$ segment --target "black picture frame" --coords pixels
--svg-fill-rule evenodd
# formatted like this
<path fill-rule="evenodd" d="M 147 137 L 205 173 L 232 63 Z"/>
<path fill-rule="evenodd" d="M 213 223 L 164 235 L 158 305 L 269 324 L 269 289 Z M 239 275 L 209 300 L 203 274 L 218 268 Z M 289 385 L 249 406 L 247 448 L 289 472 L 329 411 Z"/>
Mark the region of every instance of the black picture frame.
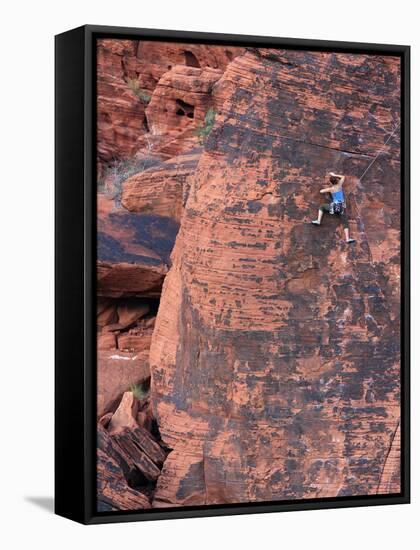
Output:
<path fill-rule="evenodd" d="M 86 25 L 55 36 L 55 59 L 56 69 L 55 92 L 56 141 L 55 156 L 55 336 L 55 513 L 65 517 L 86 524 L 210 516 L 410 503 L 410 240 L 410 46 L 250 36 Z M 96 339 L 94 307 L 95 301 L 96 221 L 96 141 L 95 128 L 96 94 L 95 86 L 96 54 L 95 41 L 99 38 L 140 39 L 215 44 L 285 48 L 353 53 L 371 53 L 400 56 L 402 72 L 402 119 L 401 254 L 402 282 L 401 295 L 401 379 L 402 385 L 401 408 L 402 442 L 401 493 L 380 496 L 344 497 L 208 506 L 105 513 L 96 513 Z"/>

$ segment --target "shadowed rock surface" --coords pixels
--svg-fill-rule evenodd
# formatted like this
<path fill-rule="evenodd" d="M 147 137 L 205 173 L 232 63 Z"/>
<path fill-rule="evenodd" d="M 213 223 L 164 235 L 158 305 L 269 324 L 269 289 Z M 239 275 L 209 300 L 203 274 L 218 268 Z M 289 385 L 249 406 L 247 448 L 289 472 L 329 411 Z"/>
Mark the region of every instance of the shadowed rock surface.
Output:
<path fill-rule="evenodd" d="M 165 461 L 154 495 L 154 507 L 373 494 L 382 486 L 397 492 L 399 474 L 393 470 L 393 484 L 381 480 L 399 420 L 399 195 L 400 175 L 398 131 L 362 183 L 350 177 L 346 188 L 351 215 L 351 231 L 358 242 L 347 247 L 337 218 L 327 216 L 321 228 L 309 224 L 323 198 L 318 194 L 328 170 L 359 177 L 399 122 L 399 59 L 388 57 L 252 49 L 232 61 L 212 91 L 219 112 L 193 177 L 162 296 L 151 348 L 152 402 L 163 442 L 173 450 Z"/>
<path fill-rule="evenodd" d="M 103 416 L 99 421 L 97 427 L 98 509 L 102 511 L 123 509 L 139 509 L 150 508 L 153 492 L 163 464 L 166 458 L 167 452 L 152 435 L 151 431 L 140 425 L 136 419 L 139 407 L 145 412 L 148 407 L 147 400 L 139 401 L 132 392 L 125 392 L 119 405 L 115 412 Z"/>
<path fill-rule="evenodd" d="M 97 508 L 99 512 L 103 512 L 132 509 L 146 509 L 151 507 L 148 499 L 144 494 L 129 487 L 117 462 L 106 453 L 98 448 L 97 455 Z"/>
<path fill-rule="evenodd" d="M 99 209 L 97 243 L 97 292 L 99 296 L 112 297 L 134 296 L 147 297 L 160 297 L 161 287 L 168 268 L 169 256 L 173 246 L 179 225 L 173 218 L 153 214 L 133 213 L 123 209 L 113 209 L 112 202 L 101 196 L 99 200 Z"/>

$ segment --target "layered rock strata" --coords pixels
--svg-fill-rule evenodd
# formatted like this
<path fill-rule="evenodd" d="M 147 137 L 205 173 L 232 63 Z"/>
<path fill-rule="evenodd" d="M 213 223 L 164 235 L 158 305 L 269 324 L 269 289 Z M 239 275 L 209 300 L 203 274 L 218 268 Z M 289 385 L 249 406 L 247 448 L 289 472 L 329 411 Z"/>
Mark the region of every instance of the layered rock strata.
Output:
<path fill-rule="evenodd" d="M 319 191 L 329 170 L 359 177 L 400 121 L 399 62 L 398 58 L 294 51 L 250 50 L 231 62 L 213 90 L 219 113 L 195 172 L 163 291 L 151 348 L 152 402 L 163 440 L 172 449 L 157 483 L 153 506 L 158 507 L 374 494 L 383 487 L 381 477 L 399 419 L 399 196 L 400 174 L 398 130 L 363 182 L 348 177 L 347 192 L 355 245 L 345 245 L 339 219 L 327 216 L 321 228 L 310 225 L 322 200 Z"/>
<path fill-rule="evenodd" d="M 182 128 L 197 125 L 204 116 L 211 86 L 222 73 L 231 60 L 243 52 L 243 48 L 234 47 L 216 48 L 204 45 L 125 40 L 99 39 L 97 50 L 97 123 L 98 165 L 99 173 L 103 174 L 107 164 L 117 159 L 129 157 L 136 154 L 143 148 L 147 150 L 156 145 L 163 147 L 162 155 L 171 156 L 185 147 L 182 140 L 177 139 Z M 192 120 L 183 107 L 191 104 L 197 108 Z M 156 127 L 159 120 L 165 131 L 160 134 Z M 166 132 L 167 124 L 176 135 L 171 137 Z M 149 116 L 153 125 L 152 132 L 149 127 Z M 176 114 L 179 109 L 183 114 Z"/>
<path fill-rule="evenodd" d="M 398 58 L 314 52 L 100 40 L 98 56 L 98 166 L 105 192 L 98 201 L 98 326 L 99 508 L 111 510 L 392 493 L 400 491 L 399 381 L 400 235 L 400 161 L 399 157 L 400 71 Z M 309 225 L 324 198 L 318 193 L 329 170 L 345 173 L 350 229 L 357 242 L 349 247 L 343 241 L 343 228 L 338 218 L 326 216 L 321 227 Z M 386 147 L 362 181 L 358 179 L 391 135 Z M 216 111 L 216 118 L 200 136 L 210 109 Z M 145 392 L 152 370 L 151 394 Z M 155 324 L 158 300 L 162 296 Z"/>

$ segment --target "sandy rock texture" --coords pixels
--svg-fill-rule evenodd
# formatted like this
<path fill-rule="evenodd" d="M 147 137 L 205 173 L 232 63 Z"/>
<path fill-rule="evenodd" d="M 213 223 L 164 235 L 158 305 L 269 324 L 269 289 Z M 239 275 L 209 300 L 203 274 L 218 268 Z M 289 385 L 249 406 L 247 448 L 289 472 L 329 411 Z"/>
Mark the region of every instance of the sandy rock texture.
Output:
<path fill-rule="evenodd" d="M 97 90 L 98 184 L 97 207 L 97 406 L 98 428 L 98 506 L 101 510 L 132 509 L 150 507 L 158 477 L 169 450 L 162 442 L 149 395 L 150 378 L 149 351 L 163 282 L 170 266 L 170 257 L 189 189 L 189 179 L 196 169 L 203 147 L 200 132 L 209 109 L 213 108 L 213 88 L 232 59 L 243 52 L 243 48 L 215 48 L 199 45 L 171 44 L 122 40 L 99 40 L 97 52 Z"/>
<path fill-rule="evenodd" d="M 98 200 L 97 266 L 97 292 L 100 297 L 159 297 L 163 281 L 168 269 L 169 257 L 178 231 L 179 225 L 175 219 L 150 213 L 131 213 L 124 209 L 115 207 L 113 201 L 104 196 L 99 195 Z"/>
<path fill-rule="evenodd" d="M 125 40 L 102 39 L 97 42 L 97 132 L 99 173 L 111 161 L 137 154 L 143 148 L 149 151 L 161 149 L 161 154 L 167 158 L 188 147 L 194 139 L 191 131 L 204 117 L 206 107 L 209 103 L 211 87 L 220 76 L 230 61 L 243 52 L 243 48 L 232 47 L 218 48 L 202 45 Z M 185 134 L 183 140 L 178 139 L 180 133 Z M 191 118 L 191 108 L 196 111 Z"/>
<path fill-rule="evenodd" d="M 398 441 L 395 435 L 399 421 L 399 201 L 400 167 L 398 130 L 363 182 L 357 180 L 399 122 L 399 62 L 398 58 L 307 52 L 249 49 L 229 64 L 212 90 L 217 117 L 192 177 L 168 276 L 165 280 L 150 352 L 152 379 L 152 404 L 163 442 L 172 449 L 158 478 L 152 506 L 157 507 L 357 495 L 399 490 L 399 473 L 395 469 Z M 319 193 L 329 169 L 349 175 L 346 188 L 355 245 L 346 245 L 338 218 L 327 216 L 321 228 L 310 225 L 323 198 Z"/>
<path fill-rule="evenodd" d="M 399 59 L 390 57 L 102 39 L 98 47 L 98 311 L 98 501 L 103 510 L 265 501 L 399 492 L 400 482 L 400 302 L 400 160 L 399 156 L 400 86 Z M 345 244 L 341 219 L 326 215 L 320 228 L 310 224 L 324 198 L 319 192 L 330 169 L 344 175 L 353 245 Z M 358 179 L 391 135 L 386 147 L 364 179 Z"/>
<path fill-rule="evenodd" d="M 144 213 L 152 213 L 157 215 L 169 217 L 179 222 L 181 217 L 190 179 L 194 173 L 202 152 L 202 147 L 196 147 L 184 154 L 180 154 L 165 161 L 158 167 L 153 167 L 130 177 L 125 182 L 122 195 L 122 206 L 130 211 Z"/>

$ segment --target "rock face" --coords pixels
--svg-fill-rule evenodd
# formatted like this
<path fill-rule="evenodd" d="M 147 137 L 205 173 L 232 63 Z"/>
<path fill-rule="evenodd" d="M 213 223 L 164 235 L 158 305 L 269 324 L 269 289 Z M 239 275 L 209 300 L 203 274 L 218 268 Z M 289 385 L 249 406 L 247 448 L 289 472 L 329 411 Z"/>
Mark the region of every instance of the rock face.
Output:
<path fill-rule="evenodd" d="M 148 431 L 138 425 L 133 415 L 139 403 L 131 392 L 126 392 L 117 410 L 110 420 L 106 416 L 99 422 L 97 432 L 98 448 L 97 452 L 98 502 L 99 511 L 134 509 L 141 509 L 150 508 L 151 496 L 162 466 L 166 457 L 166 452 Z"/>
<path fill-rule="evenodd" d="M 119 40 L 99 40 L 97 52 L 97 133 L 98 187 L 97 206 L 98 220 L 97 267 L 97 419 L 115 414 L 130 389 L 143 387 L 151 379 L 148 356 L 161 287 L 170 263 L 169 257 L 172 250 L 189 187 L 188 180 L 196 168 L 202 149 L 198 132 L 213 101 L 212 88 L 232 59 L 244 52 L 243 48 L 214 48 L 210 46 Z M 99 503 L 105 509 L 127 509 L 148 507 L 151 499 L 151 486 L 141 487 L 138 496 L 130 483 L 131 469 L 118 472 L 108 446 L 104 446 L 98 455 Z M 133 418 L 131 428 L 136 424 L 160 437 L 149 401 Z M 145 458 L 140 460 L 153 487 L 160 472 L 161 462 L 151 466 Z M 121 437 L 120 443 L 135 452 L 138 434 L 133 431 Z"/>
<path fill-rule="evenodd" d="M 207 68 L 202 69 L 177 65 L 163 75 L 156 87 L 146 111 L 148 122 L 148 126 L 152 134 L 160 136 L 167 141 L 171 136 L 176 137 L 197 126 L 197 121 L 203 121 L 207 111 L 212 105 L 212 88 L 221 77 L 223 72 L 217 69 Z"/>
<path fill-rule="evenodd" d="M 98 241 L 98 508 L 106 510 L 292 499 L 399 492 L 400 481 L 399 326 L 400 232 L 399 159 L 400 79 L 398 58 L 122 40 L 100 40 L 98 48 Z M 319 192 L 329 170 L 346 174 L 346 190 L 354 245 L 346 246 L 339 218 L 326 215 L 320 228 L 309 225 L 323 199 Z M 394 135 L 362 182 L 357 180 L 395 129 Z M 217 114 L 202 137 L 210 109 Z M 145 392 L 152 374 L 151 394 Z"/>
<path fill-rule="evenodd" d="M 149 349 L 149 345 L 146 350 L 142 352 L 135 351 L 129 352 L 118 350 L 98 350 L 97 387 L 97 415 L 99 418 L 110 411 L 114 411 L 122 396 L 132 385 L 142 384 L 150 378 L 150 372 L 148 355 Z M 115 335 L 114 337 L 115 347 L 116 349 Z"/>
<path fill-rule="evenodd" d="M 154 495 L 153 507 L 176 506 L 372 494 L 399 490 L 399 473 L 397 465 L 398 439 L 395 435 L 399 420 L 399 195 L 400 175 L 398 130 L 388 144 L 386 150 L 361 182 L 357 180 L 399 122 L 399 62 L 398 58 L 296 51 L 249 50 L 232 60 L 212 90 L 218 115 L 192 178 L 172 258 L 172 265 L 165 281 L 150 353 L 153 408 L 164 444 L 173 449 L 165 461 Z M 357 242 L 350 246 L 345 244 L 338 218 L 327 215 L 321 228 L 307 222 L 315 218 L 326 173 L 331 170 L 349 175 L 346 188 L 351 217 L 350 229 Z M 392 471 L 386 480 L 381 472 Z"/>
<path fill-rule="evenodd" d="M 138 147 L 138 142 L 144 132 L 145 110 L 146 105 L 134 92 L 128 85 L 125 65 L 128 59 L 135 59 L 137 46 L 136 42 L 129 40 L 99 40 L 97 51 L 97 127 L 98 159 L 100 167 L 116 158 L 134 153 Z"/>
<path fill-rule="evenodd" d="M 112 209 L 112 201 L 103 196 L 99 196 L 98 234 L 97 241 L 97 292 L 100 297 L 159 297 L 164 277 L 167 273 L 169 258 L 179 226 L 177 222 L 172 218 L 147 214 L 131 213 L 123 209 Z"/>
<path fill-rule="evenodd" d="M 129 487 L 117 462 L 106 453 L 98 448 L 97 456 L 98 512 L 134 509 L 145 509 L 150 508 L 150 503 L 148 499 L 144 494 Z"/>
<path fill-rule="evenodd" d="M 102 39 L 98 41 L 97 56 L 97 132 L 99 173 L 102 174 L 105 166 L 113 160 L 132 156 L 143 148 L 149 149 L 163 147 L 162 155 L 173 156 L 176 149 L 180 151 L 185 146 L 181 140 L 168 139 L 166 131 L 168 123 L 176 135 L 189 127 L 193 128 L 205 116 L 205 107 L 208 102 L 210 87 L 222 73 L 230 61 L 243 52 L 243 48 L 227 47 L 219 48 L 203 45 L 124 40 Z M 185 102 L 197 107 L 194 119 L 189 118 L 188 113 L 176 115 L 178 110 L 183 110 Z M 153 126 L 151 134 L 149 130 L 149 116 Z M 159 133 L 158 126 L 163 130 L 163 135 Z M 184 120 L 180 126 L 181 116 Z"/>
<path fill-rule="evenodd" d="M 144 213 L 152 213 L 179 221 L 183 212 L 184 199 L 187 193 L 189 179 L 193 174 L 197 166 L 202 150 L 201 148 L 196 148 L 191 151 L 171 158 L 159 166 L 134 175 L 125 181 L 122 196 L 122 206 L 130 211 Z"/>

